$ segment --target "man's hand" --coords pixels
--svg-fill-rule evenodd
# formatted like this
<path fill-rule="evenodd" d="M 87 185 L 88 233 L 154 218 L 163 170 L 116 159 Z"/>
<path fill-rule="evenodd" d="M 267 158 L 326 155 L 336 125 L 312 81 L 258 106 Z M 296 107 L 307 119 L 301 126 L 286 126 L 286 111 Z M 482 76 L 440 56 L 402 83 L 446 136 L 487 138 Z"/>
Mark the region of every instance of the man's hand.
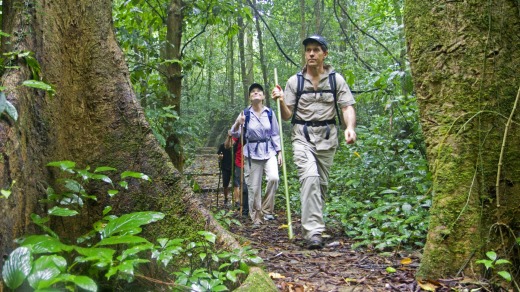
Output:
<path fill-rule="evenodd" d="M 353 129 L 349 129 L 347 128 L 344 133 L 345 137 L 345 140 L 347 144 L 354 144 L 357 138 L 356 133 Z"/>
<path fill-rule="evenodd" d="M 278 100 L 283 101 L 284 93 L 280 85 L 276 85 L 274 89 L 272 91 L 271 95 L 274 100 L 280 99 Z"/>

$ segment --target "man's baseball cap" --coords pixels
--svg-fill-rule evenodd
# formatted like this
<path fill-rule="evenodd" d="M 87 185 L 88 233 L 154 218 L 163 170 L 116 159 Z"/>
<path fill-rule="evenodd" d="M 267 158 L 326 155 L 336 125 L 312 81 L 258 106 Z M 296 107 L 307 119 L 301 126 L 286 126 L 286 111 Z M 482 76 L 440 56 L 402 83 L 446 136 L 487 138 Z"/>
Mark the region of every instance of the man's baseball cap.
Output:
<path fill-rule="evenodd" d="M 259 84 L 258 83 L 254 83 L 250 85 L 249 88 L 249 93 L 251 93 L 251 91 L 255 88 L 257 88 L 260 89 L 263 93 L 264 91 L 263 87 Z"/>
<path fill-rule="evenodd" d="M 312 35 L 303 40 L 303 44 L 305 47 L 308 43 L 313 42 L 319 43 L 319 44 L 323 46 L 328 50 L 328 46 L 327 42 L 322 36 L 318 35 Z"/>

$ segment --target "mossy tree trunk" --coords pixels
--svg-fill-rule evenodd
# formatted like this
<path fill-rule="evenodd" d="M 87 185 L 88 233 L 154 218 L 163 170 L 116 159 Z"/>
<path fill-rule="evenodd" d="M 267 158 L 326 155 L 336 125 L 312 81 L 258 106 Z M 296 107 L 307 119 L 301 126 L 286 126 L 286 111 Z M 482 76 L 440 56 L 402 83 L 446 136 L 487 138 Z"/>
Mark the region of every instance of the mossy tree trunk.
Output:
<path fill-rule="evenodd" d="M 44 80 L 55 87 L 56 93 L 53 97 L 41 90 L 30 89 L 20 84 L 31 77 L 31 71 L 22 58 L 12 64 L 21 68 L 7 70 L 2 77 L 2 85 L 9 101 L 16 106 L 20 118 L 15 122 L 4 116 L 0 117 L 0 187 L 5 189 L 16 180 L 11 196 L 0 203 L 0 254 L 7 255 L 16 247 L 14 240 L 24 234 L 40 232 L 31 223 L 29 218 L 32 213 L 45 214 L 47 207 L 37 202 L 45 197 L 45 189 L 55 178 L 56 174 L 45 166 L 49 161 L 68 160 L 75 161 L 79 167 L 112 166 L 122 172 L 127 170 L 145 173 L 152 178 L 153 183 L 130 184 L 129 191 L 110 199 L 93 187 L 87 192 L 98 195 L 98 203 L 89 206 L 89 216 L 78 217 L 75 223 L 64 226 L 56 221 L 53 227 L 56 231 L 65 230 L 71 239 L 83 234 L 92 228 L 92 223 L 100 219 L 103 206 L 112 205 L 114 215 L 135 211 L 146 210 L 160 211 L 166 214 L 165 220 L 151 226 L 146 233 L 149 237 L 190 237 L 200 230 L 208 230 L 217 234 L 222 247 L 239 248 L 238 244 L 216 222 L 193 194 L 178 171 L 174 168 L 167 155 L 155 139 L 130 84 L 128 70 L 113 32 L 110 0 L 76 0 L 32 1 L 30 6 L 14 0 L 4 0 L 2 30 L 12 36 L 2 42 L 4 51 L 32 51 L 39 62 Z"/>
<path fill-rule="evenodd" d="M 520 120 L 519 108 L 513 108 L 518 98 L 520 83 L 520 23 L 519 2 L 511 0 L 422 1 L 406 0 L 405 5 L 405 29 L 414 83 L 420 109 L 421 122 L 426 140 L 430 167 L 433 174 L 433 202 L 429 232 L 418 277 L 434 279 L 464 275 L 475 276 L 483 266 L 474 262 L 485 258 L 485 251 L 495 250 L 501 258 L 510 259 L 514 263 L 507 268 L 519 267 L 519 249 L 513 238 L 520 233 Z"/>

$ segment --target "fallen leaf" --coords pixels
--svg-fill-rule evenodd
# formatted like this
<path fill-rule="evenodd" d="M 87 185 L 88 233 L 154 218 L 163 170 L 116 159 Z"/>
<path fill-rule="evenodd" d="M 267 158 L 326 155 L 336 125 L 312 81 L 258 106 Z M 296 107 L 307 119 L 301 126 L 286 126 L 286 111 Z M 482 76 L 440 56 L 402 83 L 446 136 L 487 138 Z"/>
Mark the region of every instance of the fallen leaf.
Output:
<path fill-rule="evenodd" d="M 395 273 L 396 271 L 396 269 L 392 267 L 387 267 L 386 270 L 388 273 Z"/>
<path fill-rule="evenodd" d="M 269 274 L 270 278 L 275 279 L 282 279 L 286 278 L 286 277 L 278 273 L 270 272 Z"/>
<path fill-rule="evenodd" d="M 418 281 L 418 283 L 421 288 L 422 289 L 426 291 L 436 291 L 436 289 L 440 286 L 435 285 L 432 283 L 424 281 Z"/>
<path fill-rule="evenodd" d="M 408 258 L 404 258 L 399 262 L 404 265 L 408 265 L 412 263 L 412 259 L 407 257 Z"/>
<path fill-rule="evenodd" d="M 280 229 L 287 229 L 288 227 L 288 225 L 286 224 L 282 224 L 284 225 L 281 225 L 277 228 Z"/>

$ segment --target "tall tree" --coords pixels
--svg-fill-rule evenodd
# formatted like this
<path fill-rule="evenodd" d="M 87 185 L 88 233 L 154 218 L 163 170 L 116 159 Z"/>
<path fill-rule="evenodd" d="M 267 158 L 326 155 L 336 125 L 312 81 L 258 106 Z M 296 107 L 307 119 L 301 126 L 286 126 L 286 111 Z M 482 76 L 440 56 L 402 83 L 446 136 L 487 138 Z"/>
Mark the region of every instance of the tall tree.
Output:
<path fill-rule="evenodd" d="M 265 89 L 267 93 L 268 91 L 268 79 L 267 64 L 264 52 L 264 44 L 262 34 L 262 29 L 261 27 L 258 12 L 257 6 L 256 8 L 254 10 L 257 14 L 255 18 L 255 26 L 257 35 L 259 54 L 259 60 L 261 68 L 261 71 L 263 79 L 263 83 L 266 88 Z M 270 98 L 266 98 L 266 104 L 269 108 L 270 106 Z M 255 5 L 256 6 L 256 1 L 253 1 L 253 5 Z"/>
<path fill-rule="evenodd" d="M 183 28 L 182 25 L 184 19 L 183 12 L 183 4 L 182 0 L 171 0 L 168 6 L 166 23 L 167 29 L 165 47 L 165 54 L 164 59 L 169 60 L 166 66 L 166 81 L 169 95 L 162 100 L 162 106 L 167 106 L 172 105 L 179 115 L 181 115 L 182 72 L 181 60 L 182 56 L 181 45 Z M 184 155 L 183 146 L 180 138 L 172 130 L 166 141 L 166 151 L 176 168 L 182 172 L 184 165 Z"/>
<path fill-rule="evenodd" d="M 212 61 L 214 57 L 214 52 L 213 54 L 214 47 L 214 43 L 213 34 L 209 34 L 211 35 L 205 41 L 206 50 L 209 51 L 207 61 L 207 66 L 206 66 L 208 73 L 207 87 L 206 88 L 207 100 L 209 101 L 211 100 L 212 92 L 212 88 L 213 70 Z"/>
<path fill-rule="evenodd" d="M 33 52 L 41 71 L 23 54 L 11 64 L 20 68 L 7 70 L 2 76 L 2 85 L 9 101 L 14 104 L 19 114 L 19 119 L 15 122 L 0 116 L 0 186 L 4 188 L 15 182 L 11 196 L 0 205 L 0 254 L 7 254 L 15 248 L 14 239 L 28 232 L 32 233 L 36 231 L 30 220 L 31 213 L 45 214 L 47 207 L 38 203 L 44 196 L 47 184 L 53 180 L 55 173 L 45 167 L 48 162 L 65 159 L 74 161 L 80 166 L 112 166 L 121 171 L 129 170 L 147 173 L 153 180 L 153 185 L 139 185 L 131 183 L 127 194 L 116 199 L 99 196 L 97 204 L 88 206 L 90 213 L 77 218 L 75 224 L 63 226 L 57 222 L 51 222 L 55 230 L 64 230 L 72 238 L 84 234 L 102 215 L 103 206 L 112 205 L 114 214 L 131 211 L 146 210 L 163 211 L 167 217 L 146 234 L 176 237 L 191 237 L 194 231 L 208 228 L 218 234 L 219 242 L 225 246 L 235 248 L 240 247 L 216 222 L 189 189 L 184 179 L 168 160 L 166 154 L 153 135 L 130 84 L 128 70 L 113 32 L 110 0 L 80 0 L 34 1 L 33 5 L 20 5 L 20 1 L 4 0 L 2 4 L 3 14 L 2 30 L 12 36 L 3 42 L 2 52 Z M 55 95 L 20 85 L 25 79 L 44 77 L 47 82 L 55 87 Z M 93 185 L 86 191 L 90 194 L 107 194 Z"/>
<path fill-rule="evenodd" d="M 230 100 L 233 105 L 235 98 L 235 70 L 234 66 L 235 66 L 234 60 L 235 56 L 234 49 L 234 36 L 230 35 L 227 39 L 228 39 L 228 51 L 227 49 L 228 55 L 227 59 L 228 69 L 228 76 Z"/>
<path fill-rule="evenodd" d="M 414 1 L 407 0 L 405 4 L 405 26 L 411 64 L 420 110 L 421 122 L 427 144 L 428 158 L 433 176 L 433 201 L 429 231 L 418 277 L 436 279 L 464 274 L 470 276 L 484 267 L 474 264 L 476 260 L 485 258 L 484 252 L 492 250 L 498 253 L 499 257 L 511 260 L 518 269 L 518 246 L 514 236 L 520 233 L 520 215 L 518 208 L 520 201 L 520 134 L 518 105 L 520 77 L 520 6 L 517 1 L 505 0 L 490 1 L 476 0 L 457 2 Z M 519 280 L 519 272 L 513 275 Z"/>
<path fill-rule="evenodd" d="M 239 57 L 241 78 L 243 90 L 243 96 L 244 104 L 248 104 L 248 84 L 250 83 L 248 79 L 246 64 L 245 47 L 245 39 L 246 41 L 245 33 L 246 29 L 244 21 L 242 15 L 238 15 L 237 19 L 237 23 L 239 27 L 238 37 L 239 51 Z"/>
<path fill-rule="evenodd" d="M 300 0 L 299 4 L 300 6 L 300 32 L 299 30 L 300 40 L 301 40 L 305 39 L 307 32 L 306 27 L 306 23 L 305 10 L 306 12 L 305 5 L 305 0 Z M 302 67 L 305 63 L 305 54 L 304 50 L 300 50 L 301 54 L 301 61 Z"/>

